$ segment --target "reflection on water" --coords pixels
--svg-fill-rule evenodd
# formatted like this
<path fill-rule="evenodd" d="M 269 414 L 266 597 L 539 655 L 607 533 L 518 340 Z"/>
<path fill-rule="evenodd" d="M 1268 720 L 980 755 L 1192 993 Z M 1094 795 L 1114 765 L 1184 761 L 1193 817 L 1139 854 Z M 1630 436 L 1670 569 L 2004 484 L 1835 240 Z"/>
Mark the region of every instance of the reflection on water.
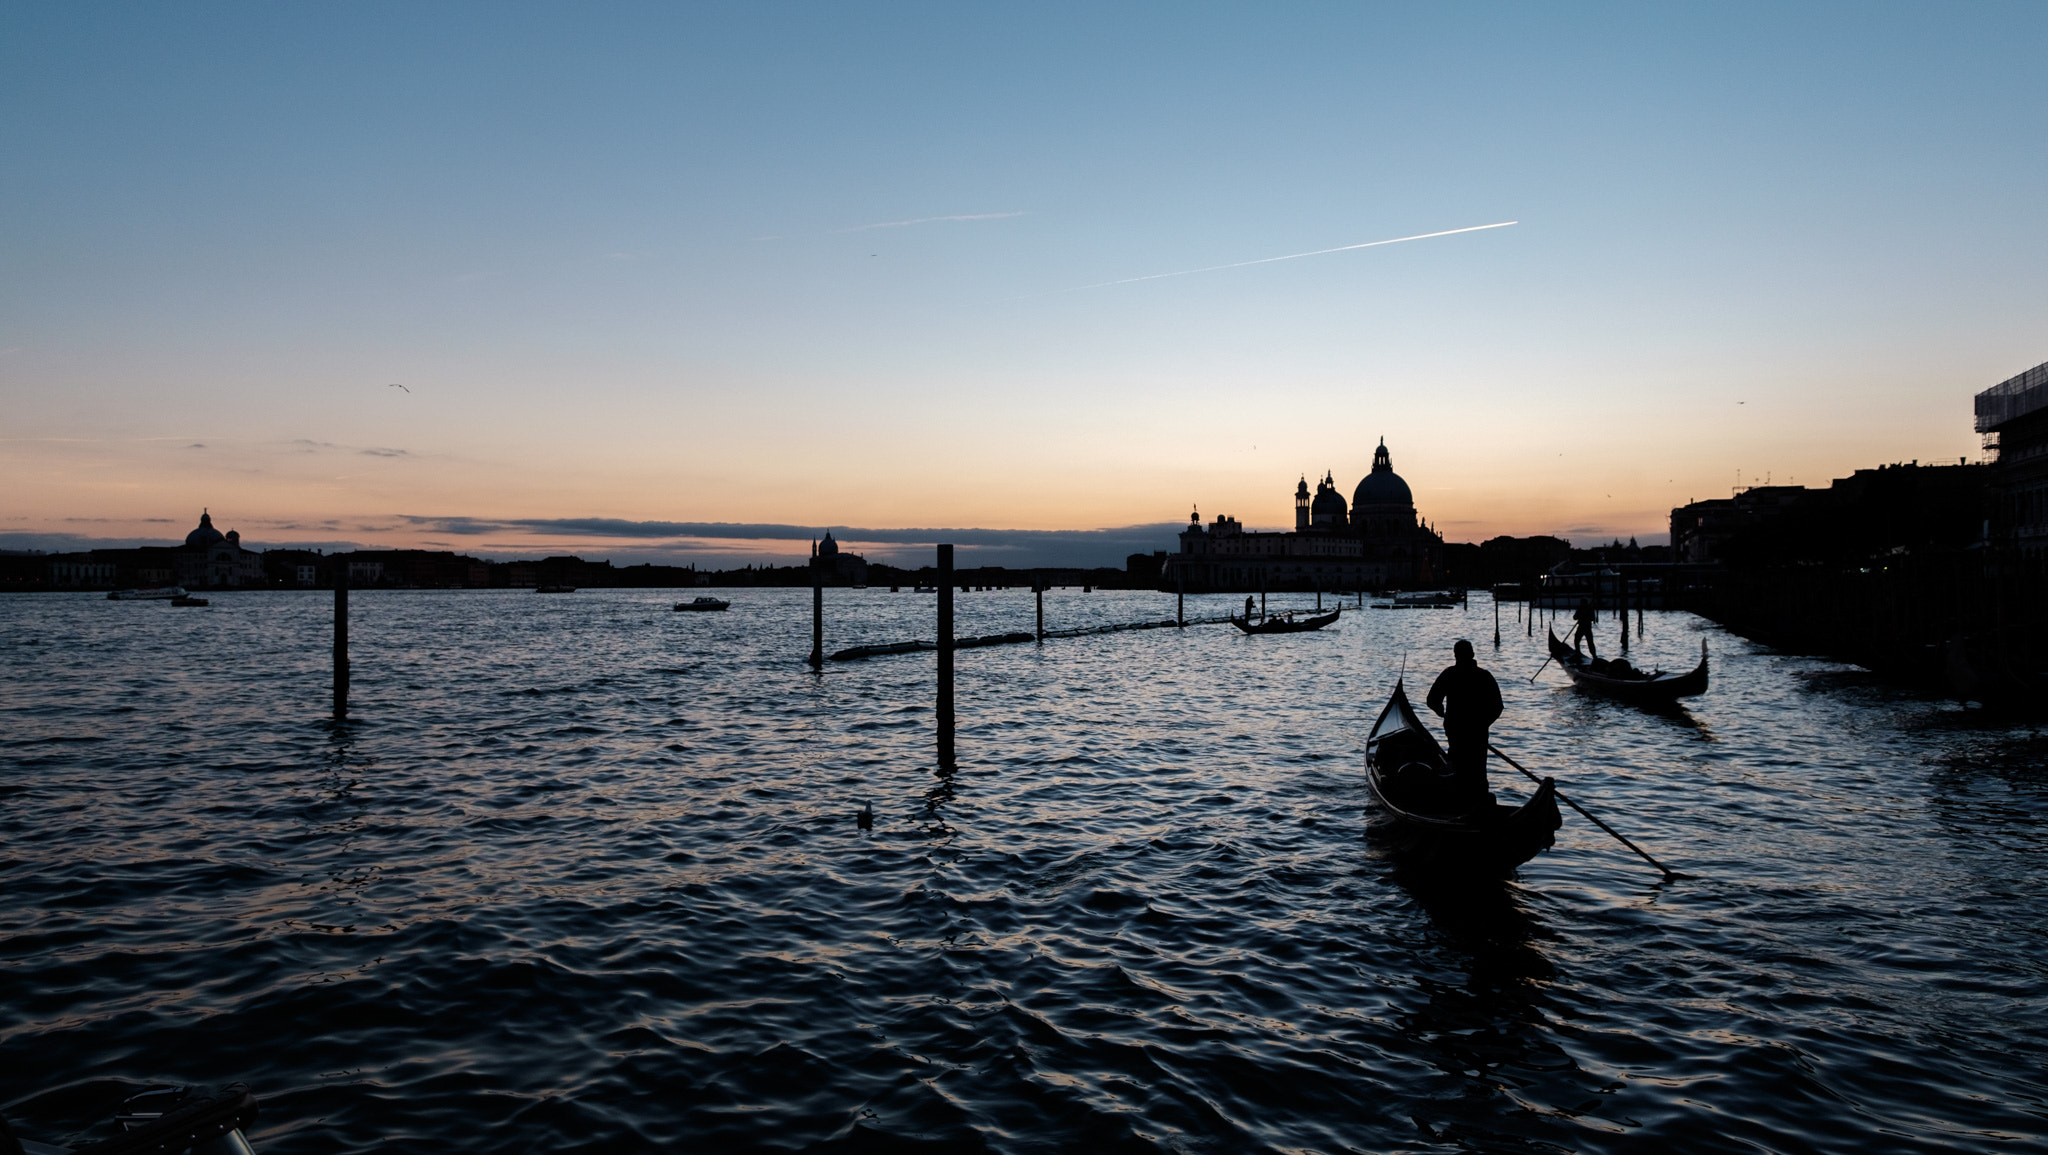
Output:
<path fill-rule="evenodd" d="M 2042 1010 L 2044 742 L 1826 664 L 1762 652 L 1684 615 L 1649 613 L 1629 645 L 1637 664 L 1688 668 L 1711 632 L 1716 687 L 1668 713 L 1585 696 L 1542 665 L 1541 622 L 1490 650 L 1491 609 L 1349 614 L 1329 631 L 1274 639 L 1208 626 L 961 652 L 958 768 L 935 769 L 930 654 L 807 669 L 809 591 L 739 591 L 724 615 L 672 614 L 666 592 L 355 594 L 355 720 L 326 721 L 326 602 L 315 594 L 218 595 L 204 612 L 60 596 L 0 598 L 0 1102 L 72 1080 L 252 1082 L 266 1097 L 257 1143 L 268 1154 L 440 1144 L 459 1149 L 976 1150 L 1836 1150 L 2039 1145 L 2048 1119 L 2048 1013 Z M 1508 700 L 1498 744 L 1691 878 L 1671 885 L 1576 816 L 1514 880 L 1444 888 L 1381 858 L 1366 843 L 1361 741 L 1397 675 L 1430 676 L 1459 635 L 1477 639 Z M 930 635 L 930 597 L 830 591 L 827 649 Z M 1168 617 L 1170 595 L 1050 592 L 1052 628 Z M 961 634 L 1031 627 L 1031 594 L 1006 590 L 958 597 Z M 1527 784 L 1497 764 L 1495 788 L 1520 796 Z M 1190 598 L 1189 615 L 1223 614 L 1221 598 Z"/>

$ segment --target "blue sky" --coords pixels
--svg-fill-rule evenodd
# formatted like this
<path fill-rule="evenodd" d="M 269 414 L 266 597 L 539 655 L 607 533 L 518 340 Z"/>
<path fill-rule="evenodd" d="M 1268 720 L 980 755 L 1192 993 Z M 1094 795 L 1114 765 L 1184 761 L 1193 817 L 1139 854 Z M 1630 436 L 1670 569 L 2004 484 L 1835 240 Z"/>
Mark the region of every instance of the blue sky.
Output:
<path fill-rule="evenodd" d="M 2048 19 L 2043 5 L 1059 6 L 220 6 L 9 7 L 0 28 L 0 533 L 145 536 L 208 505 L 252 539 L 424 544 L 422 525 L 563 519 L 1084 530 L 1176 522 L 1192 508 L 1282 525 L 1296 476 L 1332 469 L 1348 491 L 1383 434 L 1424 515 L 1457 541 L 1507 533 L 1660 537 L 1671 505 L 1765 477 L 1815 484 L 1882 461 L 1974 457 L 1969 395 L 2048 357 L 2045 99 L 2033 78 Z M 1181 277 L 1089 288 L 1102 282 L 1510 220 L 1512 227 Z M 676 537 L 674 555 L 732 546 Z"/>

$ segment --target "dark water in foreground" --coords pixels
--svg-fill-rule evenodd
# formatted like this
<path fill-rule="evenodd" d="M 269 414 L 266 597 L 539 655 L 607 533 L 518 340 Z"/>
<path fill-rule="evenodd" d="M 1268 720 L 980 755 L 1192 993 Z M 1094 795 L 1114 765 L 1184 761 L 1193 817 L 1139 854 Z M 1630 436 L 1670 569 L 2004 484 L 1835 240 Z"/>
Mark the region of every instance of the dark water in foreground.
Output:
<path fill-rule="evenodd" d="M 337 733 L 325 720 L 326 595 L 217 594 L 207 611 L 63 596 L 0 597 L 0 1103 L 84 1078 L 252 1083 L 264 1100 L 259 1151 L 891 1149 L 1045 1151 L 1794 1151 L 2039 1149 L 2048 1135 L 2048 837 L 2044 743 L 1884 689 L 1847 668 L 1763 652 L 1685 615 L 1651 615 L 1635 654 L 1688 668 L 1708 636 L 1718 683 L 1681 717 L 1581 698 L 1553 670 L 1531 685 L 1542 647 L 1513 628 L 1494 657 L 1487 611 L 1360 612 L 1324 634 L 1251 639 L 1219 626 L 1072 640 L 960 654 L 961 769 L 947 780 L 932 771 L 929 655 L 806 670 L 808 591 L 737 591 L 729 614 L 671 614 L 667 592 L 538 596 L 516 593 L 356 593 L 354 623 L 358 721 Z M 1571 813 L 1554 849 L 1490 891 L 1437 893 L 1407 884 L 1364 840 L 1361 740 L 1403 661 L 1427 677 L 1469 631 L 1509 698 L 1497 741 L 1696 879 L 1667 884 Z M 930 596 L 834 590 L 829 646 L 930 635 Z M 1052 625 L 1171 615 L 1160 594 L 1051 594 Z M 960 595 L 961 633 L 1029 627 L 1028 593 Z M 878 814 L 872 835 L 852 821 L 863 798 Z"/>

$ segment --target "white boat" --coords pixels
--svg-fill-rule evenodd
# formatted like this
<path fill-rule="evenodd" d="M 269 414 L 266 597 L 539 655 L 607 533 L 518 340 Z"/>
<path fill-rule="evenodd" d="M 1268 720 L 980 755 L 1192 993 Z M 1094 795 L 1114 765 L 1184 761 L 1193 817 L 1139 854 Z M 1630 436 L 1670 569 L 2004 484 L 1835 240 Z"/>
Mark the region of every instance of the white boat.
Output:
<path fill-rule="evenodd" d="M 164 587 L 135 588 L 110 592 L 107 596 L 108 600 L 169 600 L 188 596 L 187 592 L 182 586 L 166 586 Z"/>
<path fill-rule="evenodd" d="M 1430 592 L 1398 593 L 1388 602 L 1374 604 L 1374 608 L 1389 609 L 1446 608 L 1460 606 L 1465 602 L 1463 593 L 1430 591 Z"/>

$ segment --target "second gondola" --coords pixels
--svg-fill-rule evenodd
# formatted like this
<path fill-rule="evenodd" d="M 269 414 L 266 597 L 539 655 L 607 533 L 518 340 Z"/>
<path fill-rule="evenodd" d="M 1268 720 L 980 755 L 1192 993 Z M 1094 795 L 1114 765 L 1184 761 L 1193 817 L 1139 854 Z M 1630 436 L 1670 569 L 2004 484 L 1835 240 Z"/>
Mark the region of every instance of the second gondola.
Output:
<path fill-rule="evenodd" d="M 1556 637 L 1553 631 L 1547 631 L 1550 654 L 1576 685 L 1621 699 L 1648 704 L 1670 703 L 1681 697 L 1696 696 L 1707 691 L 1709 678 L 1709 661 L 1706 640 L 1702 638 L 1700 663 L 1690 672 L 1670 675 L 1659 670 L 1641 671 L 1622 663 L 1590 659 Z"/>
<path fill-rule="evenodd" d="M 1307 617 L 1298 617 L 1292 613 L 1279 614 L 1253 621 L 1248 617 L 1231 617 L 1231 623 L 1246 634 L 1274 634 L 1304 632 L 1318 630 L 1338 620 L 1341 614 L 1341 608 L 1327 614 Z"/>

